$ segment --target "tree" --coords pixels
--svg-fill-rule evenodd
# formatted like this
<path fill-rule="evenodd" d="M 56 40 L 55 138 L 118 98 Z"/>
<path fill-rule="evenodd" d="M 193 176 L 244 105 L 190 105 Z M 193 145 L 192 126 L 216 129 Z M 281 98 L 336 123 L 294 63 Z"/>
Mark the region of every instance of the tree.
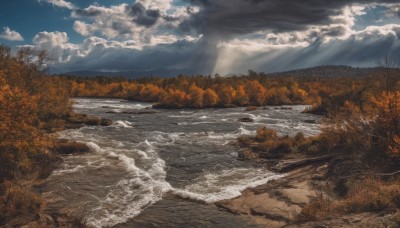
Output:
<path fill-rule="evenodd" d="M 220 99 L 220 101 L 219 103 L 223 106 L 231 105 L 232 103 L 233 98 L 234 98 L 236 93 L 232 86 L 222 85 L 217 92 L 218 95 Z"/>
<path fill-rule="evenodd" d="M 264 104 L 266 96 L 266 91 L 264 87 L 257 81 L 256 80 L 252 80 L 251 82 L 250 80 L 248 87 L 249 101 L 251 105 L 254 105 L 259 106 Z"/>
<path fill-rule="evenodd" d="M 236 91 L 235 102 L 237 105 L 242 106 L 247 105 L 249 101 L 249 99 L 245 89 L 243 85 L 239 85 Z"/>
<path fill-rule="evenodd" d="M 202 108 L 203 106 L 203 104 L 204 90 L 200 88 L 194 83 L 192 83 L 189 89 L 189 95 L 190 97 L 189 102 L 189 106 L 196 108 Z"/>
<path fill-rule="evenodd" d="M 213 107 L 218 103 L 219 99 L 218 95 L 217 94 L 214 90 L 209 88 L 205 91 L 203 99 L 203 103 L 205 107 Z"/>

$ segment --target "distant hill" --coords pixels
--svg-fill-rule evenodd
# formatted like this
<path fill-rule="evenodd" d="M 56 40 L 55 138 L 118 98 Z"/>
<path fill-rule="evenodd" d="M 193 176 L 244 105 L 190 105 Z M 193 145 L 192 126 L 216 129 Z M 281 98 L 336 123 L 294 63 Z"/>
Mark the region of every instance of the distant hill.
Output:
<path fill-rule="evenodd" d="M 368 68 L 361 68 L 341 65 L 337 66 L 331 65 L 326 65 L 324 66 L 320 66 L 302 69 L 290 70 L 291 71 L 269 73 L 265 73 L 265 75 L 272 76 L 282 76 L 305 77 L 335 77 L 339 76 L 346 77 L 359 77 L 368 76 L 378 71 L 382 71 L 382 69 L 378 67 Z M 191 73 L 185 72 L 179 72 L 179 74 L 177 70 L 172 70 L 158 69 L 160 70 L 146 71 L 133 71 L 111 72 L 89 71 L 77 71 L 64 73 L 61 75 L 91 77 L 100 76 L 113 77 L 117 76 L 134 79 L 152 76 L 167 77 L 171 77 L 180 75 L 192 75 Z M 392 71 L 400 74 L 400 68 L 393 68 Z M 227 77 L 233 76 L 237 74 L 231 74 L 224 76 Z"/>
<path fill-rule="evenodd" d="M 300 69 L 283 72 L 279 72 L 267 74 L 268 75 L 282 76 L 305 77 L 313 76 L 314 77 L 335 77 L 339 76 L 344 77 L 361 77 L 368 76 L 377 72 L 382 72 L 383 69 L 379 67 L 367 68 L 362 68 L 346 66 L 339 66 L 327 65 L 325 66 L 319 66 L 310 68 Z M 400 73 L 400 68 L 392 68 L 391 71 L 393 72 Z"/>

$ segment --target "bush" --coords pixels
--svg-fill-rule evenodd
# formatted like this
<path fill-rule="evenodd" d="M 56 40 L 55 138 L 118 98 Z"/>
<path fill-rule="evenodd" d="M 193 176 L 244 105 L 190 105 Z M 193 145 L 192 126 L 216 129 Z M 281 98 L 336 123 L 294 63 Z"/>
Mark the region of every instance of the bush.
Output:
<path fill-rule="evenodd" d="M 32 220 L 37 215 L 42 212 L 45 206 L 45 202 L 41 197 L 34 193 L 26 189 L 24 189 L 19 185 L 16 184 L 9 181 L 7 181 L 1 186 L 0 203 L 0 225 L 4 225 L 15 226 L 22 225 Z"/>
<path fill-rule="evenodd" d="M 257 129 L 257 130 L 255 138 L 258 142 L 265 142 L 269 140 L 273 140 L 278 138 L 278 136 L 276 130 L 269 129 L 265 127 L 264 127 Z"/>
<path fill-rule="evenodd" d="M 298 221 L 305 221 L 325 219 L 337 215 L 343 215 L 351 213 L 371 212 L 392 209 L 400 209 L 400 180 L 392 180 L 386 182 L 376 178 L 365 178 L 365 179 L 353 182 L 353 185 L 348 186 L 349 190 L 346 196 L 336 201 L 331 200 L 319 193 L 306 207 L 305 205 L 298 217 Z"/>

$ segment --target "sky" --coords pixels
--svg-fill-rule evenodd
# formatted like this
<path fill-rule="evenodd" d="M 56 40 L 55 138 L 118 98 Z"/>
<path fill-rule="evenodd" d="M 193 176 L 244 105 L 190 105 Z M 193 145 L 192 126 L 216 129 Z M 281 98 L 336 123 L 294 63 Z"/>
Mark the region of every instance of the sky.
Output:
<path fill-rule="evenodd" d="M 256 0 L 66 0 L 0 0 L 0 43 L 11 47 L 15 50 L 26 47 L 47 51 L 49 58 L 49 68 L 51 73 L 61 73 L 79 71 L 125 72 L 147 75 L 172 76 L 180 74 L 218 74 L 222 75 L 246 73 L 250 69 L 260 72 L 277 72 L 323 65 L 347 65 L 357 67 L 374 67 L 387 56 L 394 58 L 400 57 L 400 0 Z"/>

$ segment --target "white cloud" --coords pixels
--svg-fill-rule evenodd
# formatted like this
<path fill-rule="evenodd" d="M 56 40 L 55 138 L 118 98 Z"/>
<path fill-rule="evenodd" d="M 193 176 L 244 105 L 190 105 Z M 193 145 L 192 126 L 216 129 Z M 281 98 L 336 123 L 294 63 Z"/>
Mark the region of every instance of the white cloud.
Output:
<path fill-rule="evenodd" d="M 0 38 L 1 38 L 12 41 L 23 41 L 24 39 L 21 34 L 15 31 L 10 29 L 9 27 L 4 27 L 2 33 L 0 33 Z"/>
<path fill-rule="evenodd" d="M 172 6 L 173 0 L 138 0 L 133 5 L 123 4 L 106 7 L 107 6 L 93 5 L 83 9 L 77 9 L 72 12 L 71 17 L 77 19 L 74 23 L 74 30 L 81 35 L 89 37 L 89 36 L 100 35 L 108 39 L 129 40 L 134 40 L 136 46 L 154 46 L 160 44 L 174 43 L 178 40 L 185 39 L 199 39 L 198 35 L 190 35 L 177 32 L 179 25 L 182 21 L 188 19 L 192 14 L 200 12 L 198 8 L 193 9 L 190 13 L 185 6 Z"/>
<path fill-rule="evenodd" d="M 182 39 L 178 40 L 173 36 L 158 36 L 155 38 L 150 38 L 149 44 L 145 46 L 139 44 L 134 40 L 123 40 L 125 41 L 110 40 L 94 36 L 89 37 L 79 44 L 74 44 L 69 42 L 68 34 L 64 32 L 48 32 L 44 31 L 35 35 L 33 39 L 33 48 L 39 50 L 45 50 L 49 54 L 50 60 L 50 66 L 65 70 L 66 69 L 73 70 L 86 69 L 83 67 L 94 69 L 98 68 L 102 70 L 117 71 L 123 68 L 127 70 L 132 66 L 141 67 L 145 62 L 139 63 L 138 57 L 145 53 L 149 53 L 156 49 L 160 50 L 166 48 L 168 52 L 175 51 L 179 52 L 174 45 L 175 42 L 180 42 L 180 45 L 194 44 L 199 40 L 189 36 Z M 160 60 L 159 65 L 163 61 L 174 62 L 171 60 L 179 55 L 175 54 L 170 57 Z M 170 45 L 169 47 L 155 48 L 156 44 Z M 153 63 L 150 59 L 155 57 L 152 55 L 145 60 L 150 62 L 145 64 Z M 184 47 L 180 47 L 182 50 Z"/>
<path fill-rule="evenodd" d="M 78 20 L 74 22 L 74 26 L 73 27 L 75 31 L 84 36 L 89 36 L 92 32 L 90 26 L 84 22 Z"/>
<path fill-rule="evenodd" d="M 76 8 L 72 3 L 64 0 L 38 0 L 39 2 L 43 1 L 57 7 L 69 9 L 71 10 Z"/>
<path fill-rule="evenodd" d="M 69 39 L 68 40 L 68 36 L 66 32 L 57 32 L 59 31 L 53 32 L 48 32 L 44 31 L 37 34 L 33 39 L 33 43 L 38 46 L 43 47 L 52 47 L 67 43 Z"/>
<path fill-rule="evenodd" d="M 76 55 L 79 51 L 78 46 L 67 42 L 69 39 L 67 33 L 63 32 L 49 32 L 43 31 L 45 32 L 41 32 L 34 36 L 33 41 L 34 46 L 36 49 L 45 50 L 48 52 L 49 56 L 53 62 L 53 63 L 66 62 L 70 61 L 72 55 Z"/>

